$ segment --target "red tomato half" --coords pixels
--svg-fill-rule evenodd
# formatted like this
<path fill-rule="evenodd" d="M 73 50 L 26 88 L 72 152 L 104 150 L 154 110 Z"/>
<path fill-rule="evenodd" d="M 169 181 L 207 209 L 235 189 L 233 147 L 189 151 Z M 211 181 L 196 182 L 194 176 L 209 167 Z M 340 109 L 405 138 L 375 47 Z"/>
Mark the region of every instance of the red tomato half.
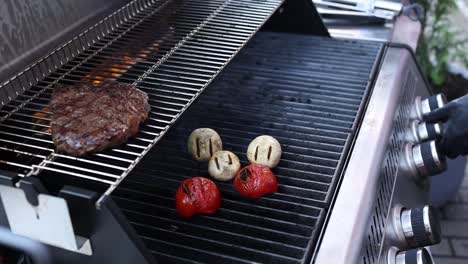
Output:
<path fill-rule="evenodd" d="M 258 198 L 268 193 L 272 193 L 277 192 L 278 188 L 278 184 L 276 176 L 274 174 L 267 166 L 258 164 L 251 164 L 241 169 L 236 175 L 234 179 L 234 188 L 242 195 L 251 198 Z"/>
<path fill-rule="evenodd" d="M 188 218 L 197 213 L 208 214 L 214 214 L 220 206 L 221 202 L 221 195 L 219 189 L 213 181 L 203 177 L 192 177 L 194 178 L 187 179 L 182 182 L 179 187 L 176 194 L 176 208 L 180 215 L 186 218 Z"/>

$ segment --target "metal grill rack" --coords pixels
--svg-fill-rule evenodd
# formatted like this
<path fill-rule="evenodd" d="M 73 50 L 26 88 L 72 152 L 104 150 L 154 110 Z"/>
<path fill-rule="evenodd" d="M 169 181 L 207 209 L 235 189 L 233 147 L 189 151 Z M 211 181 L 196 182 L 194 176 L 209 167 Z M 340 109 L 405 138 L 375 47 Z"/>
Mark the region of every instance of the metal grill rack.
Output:
<path fill-rule="evenodd" d="M 103 20 L 22 72 L 0 87 L 1 114 L 0 133 L 0 169 L 15 172 L 22 176 L 40 175 L 42 171 L 59 174 L 61 178 L 80 178 L 100 186 L 104 192 L 98 203 L 111 192 L 167 130 L 277 8 L 282 0 L 210 0 L 183 1 L 179 0 L 135 0 Z M 50 112 L 47 107 L 54 85 L 82 82 L 100 83 L 107 78 L 134 84 L 149 95 L 151 107 L 149 118 L 136 137 L 128 141 L 126 145 L 96 154 L 79 158 L 55 153 L 49 130 Z"/>
<path fill-rule="evenodd" d="M 342 171 L 340 165 L 346 158 L 370 84 L 382 46 L 378 43 L 331 40 L 326 38 L 280 33 L 258 32 L 161 141 L 148 154 L 116 189 L 112 197 L 155 257 L 160 263 L 310 263 L 337 182 Z M 196 175 L 207 176 L 207 164 L 194 161 L 187 152 L 186 141 L 192 130 L 200 127 L 210 127 L 219 132 L 223 141 L 223 148 L 234 152 L 245 166 L 248 162 L 245 153 L 249 142 L 258 135 L 267 134 L 276 137 L 282 145 L 283 155 L 278 167 L 274 169 L 280 185 L 278 192 L 255 200 L 241 198 L 234 189 L 231 182 L 217 182 L 223 198 L 220 210 L 214 215 L 199 215 L 185 221 L 176 213 L 174 198 L 178 186 L 182 180 Z"/>

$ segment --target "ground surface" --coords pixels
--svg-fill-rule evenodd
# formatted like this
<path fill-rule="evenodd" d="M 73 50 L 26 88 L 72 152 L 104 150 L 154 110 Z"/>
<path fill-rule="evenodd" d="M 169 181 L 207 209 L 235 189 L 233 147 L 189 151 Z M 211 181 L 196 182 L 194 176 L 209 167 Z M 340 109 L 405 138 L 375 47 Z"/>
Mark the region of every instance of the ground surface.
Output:
<path fill-rule="evenodd" d="M 431 248 L 436 264 L 468 264 L 468 173 L 465 173 L 465 179 L 458 194 L 456 194 L 450 202 L 440 210 L 442 219 L 442 230 L 443 238 L 442 243 L 436 246 Z"/>

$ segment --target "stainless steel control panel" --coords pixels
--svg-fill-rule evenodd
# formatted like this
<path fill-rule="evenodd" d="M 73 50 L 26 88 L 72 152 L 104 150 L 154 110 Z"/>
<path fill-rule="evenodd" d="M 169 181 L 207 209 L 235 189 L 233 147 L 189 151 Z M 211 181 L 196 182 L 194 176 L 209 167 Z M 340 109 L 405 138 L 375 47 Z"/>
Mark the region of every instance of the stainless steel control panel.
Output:
<path fill-rule="evenodd" d="M 429 88 L 422 76 L 411 53 L 402 46 L 391 46 L 385 51 L 382 64 L 373 89 L 338 192 L 320 246 L 315 263 L 360 263 L 364 264 L 411 263 L 431 263 L 430 253 L 423 247 L 439 242 L 440 236 L 437 217 L 429 205 L 429 176 L 442 171 L 445 165 L 443 157 L 438 154 L 436 141 L 444 129 L 438 124 L 427 124 L 422 122 L 424 114 L 444 102 L 442 97 L 431 97 Z"/>
<path fill-rule="evenodd" d="M 441 124 L 430 124 L 423 121 L 423 115 L 441 106 L 445 103 L 443 96 L 430 94 L 429 89 L 424 80 L 412 57 L 401 50 L 400 70 L 405 73 L 400 84 L 399 102 L 395 112 L 392 128 L 388 141 L 383 143 L 387 149 L 382 165 L 375 197 L 375 202 L 372 214 L 368 220 L 368 230 L 363 250 L 361 263 L 366 264 L 377 263 L 381 264 L 426 263 L 433 263 L 429 252 L 424 247 L 440 242 L 440 225 L 434 209 L 429 204 L 429 177 L 444 171 L 446 167 L 445 158 L 438 152 L 436 141 L 442 136 L 443 128 Z"/>
<path fill-rule="evenodd" d="M 436 140 L 442 135 L 443 128 L 441 124 L 429 124 L 423 121 L 423 115 L 435 109 L 443 106 L 446 102 L 442 95 L 429 95 L 426 88 L 420 85 L 415 85 L 415 98 L 409 106 L 403 105 L 399 107 L 409 107 L 410 115 L 405 128 L 399 132 L 405 134 L 403 142 L 404 146 L 399 156 L 399 164 L 394 186 L 392 192 L 390 211 L 386 220 L 386 229 L 382 247 L 381 262 L 390 264 L 397 263 L 433 263 L 430 254 L 424 247 L 440 243 L 441 235 L 439 220 L 435 209 L 428 205 L 429 197 L 429 177 L 442 172 L 446 169 L 445 157 L 438 152 Z"/>

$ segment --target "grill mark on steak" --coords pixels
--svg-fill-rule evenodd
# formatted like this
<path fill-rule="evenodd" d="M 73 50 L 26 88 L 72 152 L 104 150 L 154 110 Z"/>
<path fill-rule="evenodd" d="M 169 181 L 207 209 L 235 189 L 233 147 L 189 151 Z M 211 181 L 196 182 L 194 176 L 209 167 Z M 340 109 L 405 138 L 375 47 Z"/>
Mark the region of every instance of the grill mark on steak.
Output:
<path fill-rule="evenodd" d="M 54 89 L 49 106 L 52 112 L 50 127 L 53 141 L 56 147 L 56 151 L 74 156 L 80 156 L 96 152 L 125 143 L 129 138 L 137 134 L 140 124 L 147 119 L 150 108 L 147 94 L 132 85 L 112 81 L 97 85 L 89 84 L 80 84 L 58 87 Z"/>

